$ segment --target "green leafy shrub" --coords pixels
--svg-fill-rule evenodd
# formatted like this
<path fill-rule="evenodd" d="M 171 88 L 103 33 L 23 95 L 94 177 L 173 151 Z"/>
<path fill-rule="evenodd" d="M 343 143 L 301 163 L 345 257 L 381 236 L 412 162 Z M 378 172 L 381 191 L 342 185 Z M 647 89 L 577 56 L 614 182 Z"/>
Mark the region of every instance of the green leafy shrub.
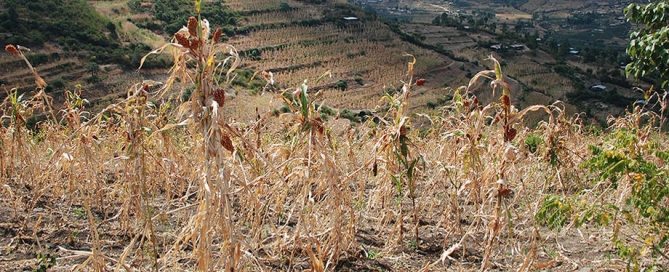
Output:
<path fill-rule="evenodd" d="M 279 7 L 280 12 L 281 11 L 285 11 L 284 12 L 292 10 L 292 8 L 288 3 L 284 2 L 282 2 Z"/>
<path fill-rule="evenodd" d="M 564 227 L 569 221 L 574 211 L 573 205 L 571 203 L 570 199 L 557 195 L 547 195 L 544 199 L 540 208 L 535 217 L 535 218 L 540 224 L 548 227 L 551 229 L 558 229 Z"/>
<path fill-rule="evenodd" d="M 342 118 L 350 120 L 352 122 L 360 122 L 360 120 L 357 115 L 352 111 L 348 109 L 343 109 L 341 110 L 340 111 L 339 116 Z"/>
<path fill-rule="evenodd" d="M 628 54 L 632 60 L 625 69 L 628 73 L 638 78 L 649 76 L 656 76 L 659 80 L 662 86 L 665 87 L 669 84 L 669 49 L 669 27 L 666 20 L 669 16 L 669 3 L 665 0 L 655 0 L 650 3 L 644 4 L 630 4 L 625 10 L 625 15 L 630 21 L 639 25 L 638 30 L 631 33 L 630 36 L 631 41 L 627 49 Z"/>
<path fill-rule="evenodd" d="M 50 84 L 50 85 L 57 89 L 61 89 L 65 87 L 65 81 L 61 78 L 57 78 L 59 79 L 53 80 Z"/>
<path fill-rule="evenodd" d="M 56 257 L 51 255 L 52 254 L 43 254 L 39 253 L 37 256 L 37 262 L 38 260 L 37 269 L 36 267 L 34 271 L 39 272 L 45 272 L 56 265 Z"/>
<path fill-rule="evenodd" d="M 344 91 L 348 89 L 348 82 L 344 80 L 340 80 L 335 83 L 335 88 L 339 90 Z"/>
<path fill-rule="evenodd" d="M 656 145 L 651 142 L 643 144 L 639 144 L 644 141 L 646 130 L 638 129 L 617 129 L 610 134 L 601 145 L 593 145 L 589 147 L 593 156 L 582 165 L 598 176 L 596 182 L 608 184 L 614 188 L 620 187 L 623 178 L 630 187 L 623 206 L 613 206 L 609 209 L 623 214 L 626 221 L 633 223 L 643 223 L 649 227 L 641 229 L 637 234 L 645 243 L 641 245 L 628 244 L 622 240 L 614 239 L 620 255 L 629 258 L 632 263 L 636 262 L 638 255 L 631 252 L 642 252 L 644 247 L 652 252 L 663 254 L 661 249 L 666 248 L 669 238 L 669 186 L 669 152 L 655 149 Z"/>
<path fill-rule="evenodd" d="M 147 11 L 141 6 L 142 0 L 129 0 L 127 4 L 130 9 L 135 12 L 141 13 Z"/>
<path fill-rule="evenodd" d="M 544 143 L 543 137 L 542 139 L 540 135 L 534 134 L 530 134 L 526 137 L 525 142 L 525 144 L 530 152 L 532 153 L 536 153 L 538 149 L 538 147 Z"/>
<path fill-rule="evenodd" d="M 190 86 L 190 87 L 185 88 L 181 95 L 181 100 L 182 102 L 189 101 L 195 88 L 194 86 Z"/>

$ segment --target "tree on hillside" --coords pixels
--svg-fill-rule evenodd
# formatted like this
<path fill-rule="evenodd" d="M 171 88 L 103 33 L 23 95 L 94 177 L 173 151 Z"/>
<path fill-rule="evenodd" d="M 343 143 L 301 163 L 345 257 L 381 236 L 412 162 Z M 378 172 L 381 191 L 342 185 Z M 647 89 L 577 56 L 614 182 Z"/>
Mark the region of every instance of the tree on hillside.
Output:
<path fill-rule="evenodd" d="M 669 0 L 655 0 L 651 3 L 647 4 L 630 4 L 625 10 L 626 16 L 630 22 L 638 24 L 639 29 L 630 34 L 631 41 L 626 51 L 632 60 L 626 67 L 627 73 L 638 78 L 649 76 L 658 78 L 660 84 L 664 89 L 669 83 Z"/>

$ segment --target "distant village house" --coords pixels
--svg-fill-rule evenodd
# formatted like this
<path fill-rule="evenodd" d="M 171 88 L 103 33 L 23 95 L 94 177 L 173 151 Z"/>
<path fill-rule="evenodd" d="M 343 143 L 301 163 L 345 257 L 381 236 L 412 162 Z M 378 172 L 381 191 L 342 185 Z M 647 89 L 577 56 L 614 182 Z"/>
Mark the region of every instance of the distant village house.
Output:
<path fill-rule="evenodd" d="M 590 90 L 594 92 L 604 92 L 608 90 L 609 89 L 605 86 L 601 84 L 597 84 L 590 87 Z"/>

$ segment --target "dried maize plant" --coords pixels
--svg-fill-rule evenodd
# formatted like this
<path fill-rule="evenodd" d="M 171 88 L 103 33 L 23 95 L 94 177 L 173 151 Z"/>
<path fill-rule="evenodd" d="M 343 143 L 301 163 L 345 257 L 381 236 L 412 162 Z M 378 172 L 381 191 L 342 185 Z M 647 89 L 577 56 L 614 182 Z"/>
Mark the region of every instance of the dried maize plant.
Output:
<path fill-rule="evenodd" d="M 2 103 L 0 123 L 5 133 L 10 133 L 9 147 L 4 145 L 6 141 L 2 141 L 2 157 L 0 157 L 0 176 L 4 176 L 7 171 L 13 171 L 17 164 L 21 161 L 29 163 L 29 160 L 23 160 L 22 157 L 28 153 L 24 144 L 23 138 L 28 136 L 25 130 L 28 119 L 31 118 L 36 111 L 49 111 L 52 117 L 53 113 L 52 103 L 53 99 L 44 92 L 47 85 L 43 78 L 38 74 L 36 70 L 24 55 L 23 51 L 31 51 L 27 48 L 19 45 L 15 45 L 7 44 L 5 48 L 6 53 L 23 60 L 33 75 L 37 88 L 37 92 L 29 99 L 25 98 L 26 93 L 19 94 L 17 89 L 10 90 Z M 4 151 L 9 150 L 8 158 L 9 162 L 6 162 Z M 8 129 L 4 128 L 5 124 Z"/>
<path fill-rule="evenodd" d="M 181 113 L 187 113 L 200 131 L 204 140 L 203 144 L 205 159 L 198 195 L 200 202 L 196 216 L 192 217 L 184 232 L 182 242 L 192 241 L 195 246 L 193 253 L 199 270 L 224 269 L 228 271 L 236 270 L 240 256 L 239 245 L 234 236 L 231 206 L 231 181 L 224 168 L 225 158 L 224 151 L 231 141 L 227 131 L 222 110 L 225 101 L 226 89 L 232 80 L 231 75 L 239 64 L 239 55 L 233 46 L 221 42 L 222 30 L 218 27 L 212 34 L 208 21 L 200 17 L 200 1 L 195 1 L 197 17 L 190 17 L 186 26 L 176 33 L 171 43 L 153 51 L 142 59 L 142 64 L 149 55 L 161 53 L 168 48 L 172 50 L 174 65 L 166 82 L 156 95 L 162 96 L 173 87 L 177 80 L 185 87 L 191 84 L 195 86 L 190 99 L 179 107 Z M 225 256 L 222 264 L 212 262 L 212 250 L 216 241 L 221 241 L 221 254 Z"/>
<path fill-rule="evenodd" d="M 313 271 L 321 271 L 334 268 L 343 253 L 349 250 L 353 246 L 355 229 L 355 216 L 351 205 L 352 201 L 350 189 L 346 184 L 350 176 L 343 175 L 336 158 L 337 148 L 333 142 L 322 118 L 320 110 L 324 108 L 323 103 L 318 106 L 314 101 L 309 99 L 307 81 L 290 93 L 284 90 L 282 97 L 289 112 L 283 115 L 291 119 L 287 123 L 286 152 L 288 157 L 303 165 L 287 165 L 283 175 L 288 183 L 290 190 L 280 197 L 284 202 L 291 202 L 299 208 L 299 218 L 293 235 L 297 246 L 304 245 L 305 248 L 299 250 L 308 252 Z M 311 249 L 316 245 L 316 253 Z M 291 190 L 298 194 L 290 194 Z M 286 190 L 278 188 L 277 191 Z M 329 215 L 324 217 L 319 215 Z"/>
<path fill-rule="evenodd" d="M 28 68 L 31 72 L 33 76 L 35 82 L 36 88 L 36 92 L 32 97 L 32 103 L 34 107 L 42 112 L 49 113 L 50 116 L 55 122 L 56 118 L 53 106 L 53 98 L 44 92 L 47 86 L 46 81 L 42 78 L 26 57 L 22 51 L 30 51 L 30 49 L 19 45 L 13 45 L 9 44 L 5 46 L 5 51 L 11 55 L 19 58 L 23 60 Z"/>
<path fill-rule="evenodd" d="M 148 100 L 149 84 L 139 84 L 130 88 L 127 99 L 115 108 L 119 115 L 124 119 L 120 127 L 126 129 L 123 133 L 125 140 L 124 148 L 125 156 L 124 186 L 123 190 L 124 194 L 122 207 L 120 212 L 122 229 L 129 229 L 128 222 L 132 222 L 129 215 L 134 214 L 142 220 L 138 227 L 138 231 L 134 231 L 135 235 L 134 242 L 140 237 L 138 248 L 145 248 L 144 252 L 148 252 L 152 267 L 156 270 L 158 269 L 158 248 L 153 220 L 155 208 L 151 206 L 151 189 L 148 180 L 156 174 L 150 172 L 147 151 L 151 149 L 148 142 L 148 132 L 154 130 L 148 116 L 152 114 L 151 104 Z M 131 249 L 135 243 L 131 243 L 124 253 Z"/>
<path fill-rule="evenodd" d="M 90 251 L 71 250 L 64 248 L 59 248 L 65 255 L 69 255 L 68 258 L 77 259 L 85 259 L 83 262 L 75 266 L 75 270 L 85 270 L 88 268 L 94 271 L 104 271 L 108 269 L 108 262 L 116 261 L 103 253 L 103 243 L 98 230 L 98 221 L 93 211 L 103 211 L 105 197 L 103 188 L 104 182 L 99 174 L 103 172 L 103 164 L 100 156 L 96 156 L 100 153 L 99 146 L 100 142 L 97 141 L 95 135 L 99 135 L 99 129 L 94 126 L 87 126 L 70 134 L 75 136 L 73 141 L 65 147 L 65 151 L 61 157 L 57 161 L 57 165 L 64 169 L 63 176 L 70 187 L 68 191 L 71 198 L 72 204 L 83 205 L 82 209 L 85 213 L 87 228 L 91 236 L 91 247 Z M 83 172 L 79 169 L 87 169 Z"/>
<path fill-rule="evenodd" d="M 89 102 L 82 97 L 82 91 L 81 86 L 76 86 L 75 90 L 65 90 L 65 98 L 64 107 L 61 111 L 63 118 L 68 127 L 71 131 L 75 131 L 81 128 L 82 117 L 83 117 L 89 113 L 85 112 L 84 106 Z"/>
<path fill-rule="evenodd" d="M 567 118 L 565 111 L 560 102 L 557 102 L 547 107 L 551 111 L 548 121 L 539 123 L 536 131 L 543 131 L 542 135 L 546 144 L 546 148 L 543 154 L 544 161 L 548 162 L 551 172 L 548 176 L 557 181 L 560 190 L 569 191 L 567 184 L 565 184 L 563 176 L 563 168 L 572 171 L 579 163 L 572 160 L 574 152 L 581 152 L 586 150 L 570 150 L 567 145 L 567 141 L 575 142 L 575 139 L 579 139 L 583 137 L 581 120 L 578 115 L 572 118 Z M 585 155 L 576 153 L 577 156 L 581 157 Z M 551 187 L 555 184 L 546 184 Z"/>
<path fill-rule="evenodd" d="M 2 125 L 8 127 L 5 131 L 6 136 L 3 147 L 3 156 L 6 149 L 8 151 L 7 158 L 3 157 L 3 175 L 14 172 L 17 167 L 21 167 L 22 164 L 27 161 L 26 155 L 27 155 L 26 145 L 29 132 L 26 131 L 26 120 L 32 115 L 33 109 L 29 106 L 29 102 L 24 98 L 24 94 L 19 95 L 18 90 L 14 89 L 8 95 L 5 99 L 2 104 L 3 113 L 2 118 Z"/>
<path fill-rule="evenodd" d="M 642 94 L 643 94 L 643 99 L 636 101 L 633 105 L 633 113 L 640 112 L 644 112 L 644 115 L 656 115 L 657 120 L 653 120 L 659 123 L 656 124 L 652 123 L 653 119 L 646 116 L 641 116 L 640 121 L 645 123 L 649 123 L 659 131 L 663 131 L 663 128 L 666 123 L 666 113 L 669 106 L 669 91 L 656 91 L 654 86 L 650 86 L 647 90 L 637 87 L 632 89 Z M 609 119 L 615 119 L 614 117 Z"/>
<path fill-rule="evenodd" d="M 480 214 L 488 214 L 485 203 L 494 203 L 492 214 L 492 221 L 486 223 L 487 229 L 485 236 L 486 243 L 481 268 L 482 272 L 487 270 L 492 256 L 494 247 L 500 232 L 505 224 L 511 233 L 511 212 L 508 208 L 503 211 L 503 207 L 508 207 L 507 199 L 513 194 L 513 185 L 510 181 L 509 170 L 518 159 L 518 148 L 512 143 L 518 134 L 516 127 L 522 123 L 523 117 L 528 113 L 534 111 L 543 111 L 552 116 L 552 111 L 547 107 L 539 105 L 532 106 L 520 111 L 511 106 L 510 87 L 502 71 L 502 66 L 492 55 L 489 59 L 493 62 L 494 69 L 480 72 L 474 76 L 467 87 L 468 92 L 475 86 L 479 84 L 480 79 L 485 78 L 491 80 L 490 84 L 494 95 L 501 88 L 500 102 L 489 105 L 481 109 L 474 109 L 468 118 L 467 123 L 470 124 L 466 134 L 469 144 L 468 153 L 472 165 L 475 166 L 472 177 L 471 188 L 474 194 L 474 198 L 481 204 L 478 208 Z M 478 143 L 484 135 L 483 132 L 489 119 L 492 125 L 501 124 L 503 141 L 498 141 L 494 135 L 487 135 L 489 143 L 484 147 L 480 147 Z M 489 154 L 497 154 L 498 158 L 492 158 L 493 167 L 487 167 L 483 172 L 477 172 L 481 169 L 480 156 L 482 152 Z M 492 180 L 496 180 L 494 190 L 488 190 Z M 481 189 L 485 190 L 486 194 L 481 194 Z M 501 220 L 506 219 L 506 224 Z"/>
<path fill-rule="evenodd" d="M 52 187 L 45 186 L 49 194 L 44 195 L 61 195 L 65 198 L 67 207 L 78 210 L 79 216 L 86 219 L 84 227 L 90 236 L 90 251 L 73 250 L 62 247 L 58 247 L 65 258 L 74 260 L 85 259 L 75 266 L 75 270 L 83 270 L 104 271 L 110 268 L 109 263 L 116 263 L 116 260 L 105 255 L 102 235 L 99 231 L 99 226 L 103 223 L 96 214 L 106 214 L 107 196 L 104 187 L 106 185 L 104 155 L 106 142 L 100 137 L 104 137 L 103 127 L 97 124 L 98 119 L 94 118 L 81 123 L 82 120 L 86 120 L 85 100 L 80 95 L 82 89 L 78 88 L 68 94 L 63 112 L 65 124 L 52 130 L 62 131 L 61 135 L 54 133 L 49 143 L 58 145 L 50 147 L 43 165 L 48 165 L 35 179 L 48 184 L 52 180 L 63 180 L 64 182 Z"/>
<path fill-rule="evenodd" d="M 495 178 L 498 174 L 495 164 L 500 162 L 496 159 L 491 161 L 488 157 L 498 152 L 499 140 L 494 131 L 496 127 L 491 125 L 497 114 L 498 104 L 482 106 L 471 90 L 485 79 L 494 80 L 494 70 L 481 72 L 469 82 L 468 86 L 462 86 L 452 90 L 453 96 L 451 103 L 442 108 L 442 116 L 427 116 L 433 126 L 430 131 L 438 145 L 430 147 L 435 153 L 430 153 L 423 159 L 426 161 L 425 180 L 443 180 L 434 184 L 428 184 L 422 197 L 440 199 L 430 206 L 424 211 L 428 213 L 436 207 L 441 218 L 440 224 L 445 229 L 444 251 L 439 261 L 424 267 L 424 271 L 428 271 L 440 262 L 453 259 L 450 255 L 460 251 L 461 255 L 470 250 L 466 239 L 475 238 L 479 231 L 480 227 L 486 225 L 487 218 L 493 218 L 487 208 L 490 202 L 496 200 L 493 187 Z M 466 229 L 462 229 L 462 221 L 471 221 Z M 488 230 L 483 235 L 488 237 Z"/>
<path fill-rule="evenodd" d="M 669 107 L 669 99 L 668 94 L 669 96 L 669 91 L 664 91 L 661 95 L 656 93 L 657 94 L 656 96 L 658 100 L 658 103 L 660 107 L 660 124 L 658 128 L 658 131 L 663 131 L 663 127 L 666 122 L 667 122 L 666 115 L 667 110 Z"/>
<path fill-rule="evenodd" d="M 414 246 L 418 247 L 418 209 L 416 201 L 417 197 L 417 187 L 416 180 L 418 176 L 418 163 L 422 160 L 422 156 L 413 151 L 417 147 L 412 141 L 410 118 L 407 114 L 411 89 L 415 83 L 413 79 L 416 60 L 413 55 L 404 55 L 412 58 L 408 64 L 407 74 L 408 80 L 403 84 L 402 91 L 395 95 L 386 94 L 384 98 L 387 103 L 388 110 L 382 120 L 384 129 L 374 147 L 374 154 L 372 168 L 376 174 L 379 159 L 385 162 L 385 173 L 387 182 L 381 185 L 381 206 L 385 208 L 386 197 L 395 202 L 398 208 L 394 216 L 384 216 L 382 223 L 394 221 L 396 225 L 397 243 L 403 242 L 404 230 L 404 214 L 403 201 L 406 194 L 411 201 L 412 216 L 413 220 Z"/>
<path fill-rule="evenodd" d="M 43 90 L 46 88 L 47 84 L 43 78 L 37 73 L 37 71 L 28 60 L 23 53 L 23 50 L 30 51 L 30 49 L 23 47 L 19 45 L 13 45 L 9 44 L 5 46 L 5 51 L 13 56 L 23 59 L 26 64 L 31 71 L 35 80 L 36 85 L 38 90 Z"/>

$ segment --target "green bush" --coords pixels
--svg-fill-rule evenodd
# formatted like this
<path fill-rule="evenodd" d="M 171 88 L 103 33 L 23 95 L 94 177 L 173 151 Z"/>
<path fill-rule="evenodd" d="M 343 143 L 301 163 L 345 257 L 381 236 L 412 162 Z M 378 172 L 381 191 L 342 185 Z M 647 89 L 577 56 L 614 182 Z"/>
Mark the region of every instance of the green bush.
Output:
<path fill-rule="evenodd" d="M 290 11 L 292 8 L 288 3 L 284 2 L 282 2 L 279 7 L 279 10 L 282 11 Z"/>
<path fill-rule="evenodd" d="M 141 13 L 147 11 L 141 7 L 142 0 L 129 0 L 127 4 L 130 9 L 135 12 Z"/>
<path fill-rule="evenodd" d="M 45 54 L 39 53 L 37 54 L 30 54 L 26 55 L 26 57 L 30 62 L 33 66 L 36 66 L 49 62 L 49 56 Z"/>
<path fill-rule="evenodd" d="M 96 75 L 93 75 L 86 79 L 87 84 L 88 83 L 92 83 L 90 84 L 99 83 L 102 81 L 102 77 L 101 79 L 100 77 Z"/>
<path fill-rule="evenodd" d="M 54 88 L 59 89 L 61 89 L 65 87 L 65 83 L 62 77 L 51 82 L 50 85 L 51 86 Z"/>
<path fill-rule="evenodd" d="M 341 109 L 339 113 L 339 117 L 350 120 L 352 122 L 360 122 L 359 118 L 358 117 L 355 113 L 348 109 Z"/>
<path fill-rule="evenodd" d="M 537 152 L 539 146 L 543 144 L 544 142 L 543 138 L 540 137 L 540 135 L 534 134 L 530 134 L 526 137 L 525 142 L 525 144 L 530 152 L 532 153 L 536 153 L 536 150 Z"/>
<path fill-rule="evenodd" d="M 348 89 L 348 82 L 344 80 L 340 80 L 335 83 L 335 88 L 339 90 L 344 91 Z"/>
<path fill-rule="evenodd" d="M 563 227 L 570 222 L 574 209 L 570 199 L 557 195 L 547 195 L 544 199 L 535 217 L 536 220 L 542 225 L 552 229 L 558 229 Z"/>
<path fill-rule="evenodd" d="M 189 101 L 195 88 L 194 86 L 190 86 L 186 88 L 185 88 L 181 95 L 181 101 L 184 102 Z"/>
<path fill-rule="evenodd" d="M 655 149 L 655 144 L 651 142 L 641 146 L 640 131 L 636 129 L 617 129 L 608 135 L 601 145 L 590 145 L 592 156 L 582 165 L 597 176 L 596 183 L 615 188 L 621 185 L 621 180 L 624 178 L 628 180 L 629 191 L 623 204 L 619 206 L 612 205 L 606 210 L 595 213 L 593 217 L 602 217 L 602 213 L 622 213 L 625 221 L 636 222 L 643 222 L 649 227 L 641 229 L 636 234 L 639 239 L 647 242 L 643 245 L 632 245 L 616 237 L 614 239 L 620 255 L 627 258 L 634 264 L 638 256 L 633 253 L 645 250 L 657 253 L 666 247 L 669 240 L 669 207 L 665 204 L 669 202 L 669 151 Z"/>

